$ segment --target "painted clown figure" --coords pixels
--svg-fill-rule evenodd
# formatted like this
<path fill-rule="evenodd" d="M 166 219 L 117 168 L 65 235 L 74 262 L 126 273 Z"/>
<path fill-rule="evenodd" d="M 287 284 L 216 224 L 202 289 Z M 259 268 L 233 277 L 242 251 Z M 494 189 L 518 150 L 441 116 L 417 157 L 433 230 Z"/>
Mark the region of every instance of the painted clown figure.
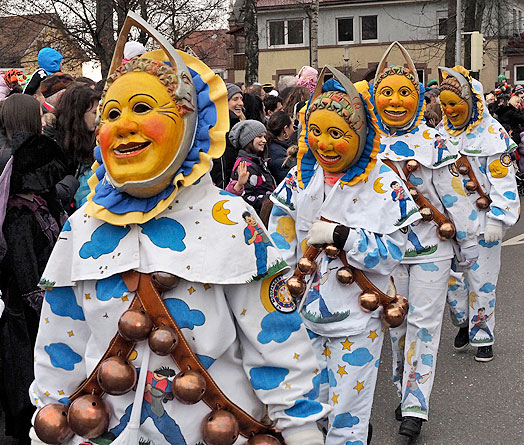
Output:
<path fill-rule="evenodd" d="M 400 174 L 409 188 L 405 193 L 413 196 L 424 221 L 418 221 L 410 227 L 408 234 L 408 245 L 401 265 L 392 273 L 398 291 L 408 299 L 410 307 L 405 323 L 398 327 L 390 329 L 393 354 L 393 381 L 396 385 L 401 402 L 395 413 L 397 420 L 401 421 L 399 433 L 411 437 L 418 437 L 422 423 L 428 419 L 429 401 L 434 378 L 449 276 L 454 250 L 454 237 L 460 248 L 463 267 L 472 267 L 478 255 L 476 240 L 477 222 L 467 218 L 474 209 L 462 190 L 462 186 L 447 168 L 459 157 L 458 150 L 451 145 L 434 129 L 427 126 L 423 118 L 424 108 L 423 86 L 419 83 L 416 69 L 407 51 L 398 42 L 394 42 L 385 53 L 379 65 L 374 83 L 369 88 L 366 82 L 355 85 L 360 89 L 369 90 L 372 122 L 380 136 L 380 148 L 379 159 Z M 396 47 L 406 62 L 407 68 L 403 66 L 385 67 L 385 61 Z M 426 378 L 415 381 L 410 377 L 414 369 Z M 397 184 L 390 186 L 396 194 Z"/>
<path fill-rule="evenodd" d="M 516 145 L 509 137 L 500 123 L 491 116 L 484 101 L 482 85 L 470 76 L 465 68 L 457 66 L 452 69 L 440 67 L 440 101 L 444 118 L 439 128 L 441 133 L 445 134 L 450 144 L 459 149 L 461 157 L 449 168 L 464 185 L 463 192 L 475 207 L 468 219 L 479 221 L 478 239 L 479 257 L 475 265 L 466 272 L 455 266 L 449 282 L 448 299 L 454 324 L 460 328 L 453 345 L 459 350 L 466 348 L 468 344 L 477 347 L 475 360 L 485 362 L 493 359 L 493 352 L 495 317 L 496 288 L 500 267 L 501 243 L 505 231 L 517 221 L 520 205 L 511 153 L 516 149 Z"/>
<path fill-rule="evenodd" d="M 376 157 L 379 150 L 378 141 L 372 127 L 368 127 L 364 103 L 369 100 L 369 94 L 360 95 L 344 75 L 332 67 L 325 67 L 303 117 L 297 168 L 289 173 L 297 178 L 297 187 L 291 188 L 285 180 L 272 197 L 274 204 L 269 223 L 271 237 L 290 266 L 302 267 L 303 256 L 312 251 L 318 252 L 304 282 L 301 313 L 321 365 L 311 397 L 323 403 L 330 403 L 333 409 L 328 419 L 326 444 L 337 445 L 344 443 L 365 444 L 369 437 L 368 427 L 384 334 L 378 304 L 364 311 L 360 304 L 371 295 L 363 292 L 360 280 L 350 278 L 361 274 L 383 293 L 388 288 L 389 276 L 402 259 L 407 239 L 403 228 L 420 218 L 413 200 L 405 193 L 405 215 L 401 215 L 398 205 L 387 192 L 388 185 L 394 182 L 405 188 L 402 180 Z M 334 78 L 323 82 L 327 70 L 334 74 Z M 315 246 L 327 246 L 323 250 Z"/>
<path fill-rule="evenodd" d="M 330 407 L 310 397 L 317 387 L 318 364 L 307 333 L 282 276 L 288 268 L 252 208 L 241 199 L 214 187 L 208 172 L 212 159 L 220 158 L 225 146 L 225 133 L 228 129 L 227 94 L 224 82 L 199 60 L 176 50 L 143 20 L 130 13 L 121 34 L 100 106 L 99 140 L 88 202 L 68 219 L 41 281 L 46 293 L 35 352 L 35 379 L 29 392 L 38 410 L 31 435 L 34 443 L 158 444 L 241 444 L 255 434 L 273 445 L 284 439 L 289 445 L 322 445 L 323 436 L 316 422 L 330 413 Z M 150 35 L 162 48 L 122 63 L 121 49 L 132 24 Z"/>

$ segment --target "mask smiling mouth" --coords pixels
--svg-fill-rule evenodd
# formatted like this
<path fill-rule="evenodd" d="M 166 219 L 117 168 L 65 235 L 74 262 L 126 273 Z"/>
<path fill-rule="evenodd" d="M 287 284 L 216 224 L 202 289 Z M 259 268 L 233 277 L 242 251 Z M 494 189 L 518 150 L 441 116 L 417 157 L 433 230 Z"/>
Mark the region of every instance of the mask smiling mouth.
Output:
<path fill-rule="evenodd" d="M 324 164 L 328 165 L 332 165 L 338 162 L 341 158 L 342 157 L 338 155 L 334 156 L 330 156 L 324 155 L 319 152 L 317 152 L 318 155 Z"/>
<path fill-rule="evenodd" d="M 122 144 L 113 149 L 114 154 L 116 158 L 126 158 L 138 155 L 139 154 L 147 149 L 151 143 L 150 141 L 140 143 L 136 142 L 132 142 L 127 144 Z"/>
<path fill-rule="evenodd" d="M 384 109 L 384 113 L 389 117 L 395 120 L 396 119 L 397 120 L 402 118 L 406 116 L 407 112 L 408 111 L 385 110 Z"/>

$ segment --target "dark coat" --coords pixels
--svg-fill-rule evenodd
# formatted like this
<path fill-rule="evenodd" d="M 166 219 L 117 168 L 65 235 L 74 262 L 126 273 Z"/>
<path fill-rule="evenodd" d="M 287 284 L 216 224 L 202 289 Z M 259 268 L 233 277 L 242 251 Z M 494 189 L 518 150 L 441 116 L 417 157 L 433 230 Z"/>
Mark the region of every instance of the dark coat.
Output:
<path fill-rule="evenodd" d="M 213 160 L 213 166 L 210 173 L 214 184 L 220 188 L 225 189 L 229 182 L 235 161 L 238 155 L 238 151 L 229 140 L 229 131 L 226 135 L 226 146 L 224 154 L 220 158 Z M 241 120 L 229 109 L 230 129 Z"/>
<path fill-rule="evenodd" d="M 280 184 L 285 178 L 289 170 L 296 165 L 296 159 L 290 160 L 284 165 L 283 165 L 287 155 L 287 149 L 291 144 L 291 140 L 282 141 L 275 138 L 268 147 L 268 167 L 277 184 Z"/>

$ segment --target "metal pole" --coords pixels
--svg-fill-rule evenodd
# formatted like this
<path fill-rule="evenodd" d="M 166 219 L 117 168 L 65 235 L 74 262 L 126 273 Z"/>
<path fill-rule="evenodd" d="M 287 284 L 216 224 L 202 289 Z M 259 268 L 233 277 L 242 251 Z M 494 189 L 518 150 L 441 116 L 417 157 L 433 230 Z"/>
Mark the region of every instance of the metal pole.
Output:
<path fill-rule="evenodd" d="M 462 8 L 461 4 L 461 0 L 456 0 L 456 37 L 455 60 L 455 65 L 462 65 L 462 31 L 461 14 Z"/>

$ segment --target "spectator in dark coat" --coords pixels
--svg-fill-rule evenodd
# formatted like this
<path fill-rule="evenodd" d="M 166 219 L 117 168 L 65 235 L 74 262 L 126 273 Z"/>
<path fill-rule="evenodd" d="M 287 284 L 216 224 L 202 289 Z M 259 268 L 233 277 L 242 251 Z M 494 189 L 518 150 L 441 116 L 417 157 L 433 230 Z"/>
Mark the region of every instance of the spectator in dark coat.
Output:
<path fill-rule="evenodd" d="M 294 131 L 292 120 L 289 114 L 283 111 L 278 111 L 271 116 L 267 124 L 268 167 L 277 184 L 281 183 L 285 178 L 290 168 L 296 165 L 296 160 L 286 163 L 287 155 L 287 151 L 291 144 L 291 137 Z"/>

